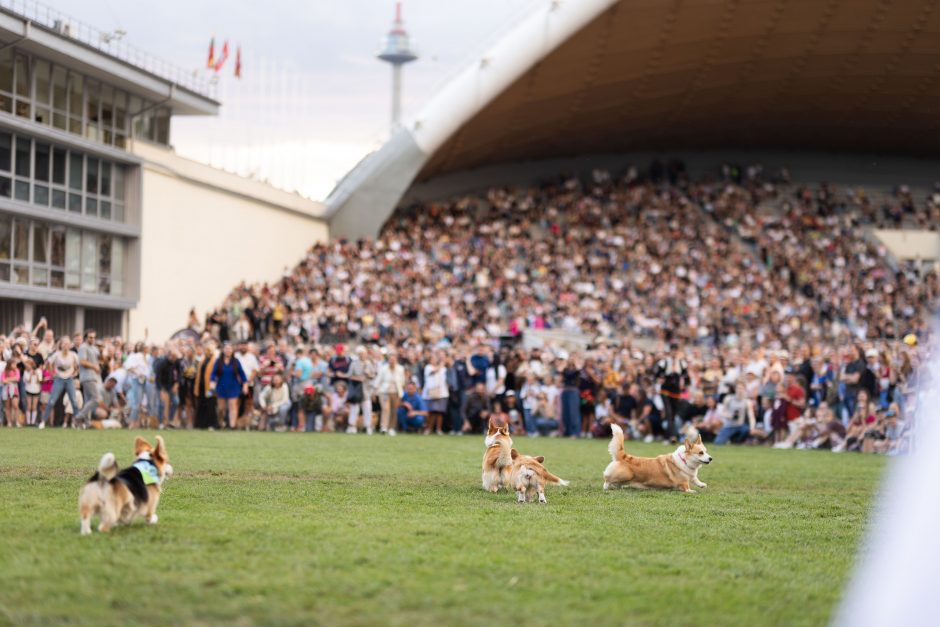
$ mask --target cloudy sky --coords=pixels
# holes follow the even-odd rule
[[[125,41],[181,67],[203,72],[210,38],[215,35],[217,53],[223,42],[229,40],[233,56],[219,74],[218,90],[223,106],[219,118],[174,118],[171,140],[180,154],[261,179],[316,199],[324,198],[338,179],[384,138],[389,126],[390,68],[373,57],[391,24],[395,0],[267,0],[263,2],[196,0],[44,0],[55,9],[102,30],[120,29],[126,31]],[[421,59],[406,67],[404,77],[404,113],[414,112],[450,77],[543,0],[403,0],[405,26],[415,40]],[[235,44],[242,46],[243,79],[232,78]]]

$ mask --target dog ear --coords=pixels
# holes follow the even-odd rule
[[[511,459],[516,459],[519,455],[518,451],[514,448],[512,448],[511,451]]]
[[[700,433],[698,433],[695,442],[695,444],[702,444],[702,438]]]
[[[165,461],[167,459],[165,443],[162,437],[158,435],[156,438],[156,447],[154,450],[154,456],[155,460],[161,461]]]
[[[137,436],[134,441],[134,455],[137,456],[142,452],[151,450],[152,448],[148,442],[141,436]]]
[[[544,462],[544,456],[536,456],[535,459],[537,461],[540,463]]]
[[[684,443],[685,448],[687,451],[691,451],[693,444],[691,440],[692,439],[686,439]]]

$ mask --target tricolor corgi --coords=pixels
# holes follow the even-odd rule
[[[512,464],[509,483],[516,492],[518,502],[523,503],[533,500],[537,493],[539,503],[547,503],[544,492],[545,483],[551,483],[566,486],[570,483],[552,474],[543,466],[544,456],[531,456],[521,455],[514,447],[511,451]]]
[[[489,492],[496,492],[501,488],[508,485],[512,461],[511,452],[513,442],[509,434],[509,429],[508,425],[499,426],[490,420],[487,435],[485,439],[486,450],[484,454],[482,469],[482,481],[483,489]]]
[[[128,467],[120,470],[113,453],[105,453],[99,462],[97,471],[80,490],[79,505],[82,536],[91,534],[91,519],[96,513],[100,515],[99,532],[106,532],[119,523],[129,523],[138,517],[146,517],[149,524],[156,524],[158,519],[156,512],[163,481],[174,472],[169,462],[164,440],[160,436],[156,436],[156,446],[152,446],[139,435],[134,442],[135,463]]]
[[[603,488],[619,487],[676,489],[688,492],[696,492],[690,488],[690,484],[700,488],[704,488],[708,485],[698,479],[698,470],[703,465],[709,464],[713,459],[707,452],[700,435],[694,440],[688,439],[672,453],[650,458],[632,456],[625,452],[623,431],[617,424],[611,425],[613,433],[608,449],[613,461],[605,468]]]

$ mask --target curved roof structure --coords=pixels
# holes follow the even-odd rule
[[[732,149],[781,149],[940,157],[940,6],[932,0],[594,0],[554,0],[524,21],[435,96],[391,141],[352,172],[328,199],[338,233],[374,232],[412,182],[497,163],[593,154],[659,150]]]

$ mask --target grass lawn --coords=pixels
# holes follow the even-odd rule
[[[112,450],[123,465],[131,463],[133,432],[0,431],[0,624],[45,624],[63,622],[92,625],[167,624],[388,625],[823,625],[829,619],[850,571],[884,465],[884,458],[813,451],[781,451],[762,448],[710,447],[716,461],[699,474],[710,486],[698,495],[673,492],[601,491],[602,472],[609,460],[605,441],[515,440],[522,453],[545,455],[548,469],[573,483],[569,488],[548,486],[548,504],[517,505],[513,493],[487,494],[480,487],[481,437],[448,437],[166,432],[167,446],[177,474],[166,484],[155,528],[139,522],[107,534],[79,535],[76,494],[104,451]],[[631,452],[650,455],[666,452],[664,446],[627,443]]]

